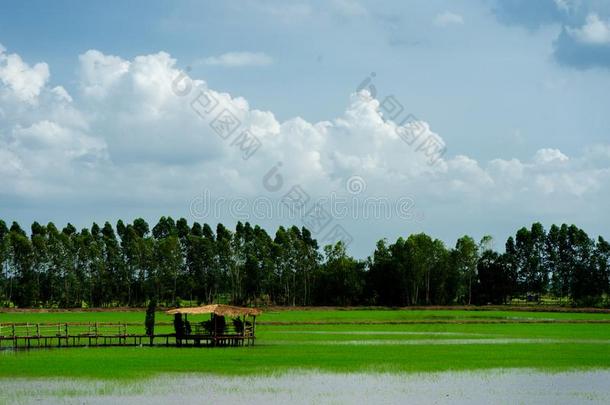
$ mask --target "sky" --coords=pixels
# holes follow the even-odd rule
[[[161,215],[232,226],[238,221],[259,224],[272,232],[280,225],[308,226],[321,244],[345,241],[351,254],[363,258],[371,254],[377,241],[424,231],[451,246],[464,234],[495,237],[494,247],[501,250],[507,237],[532,222],[577,224],[592,235],[610,236],[608,206],[610,179],[610,1],[591,0],[353,1],[243,1],[89,1],[6,1],[0,7],[0,218],[27,226],[34,221],[86,227],[98,222],[144,218],[153,224]]]

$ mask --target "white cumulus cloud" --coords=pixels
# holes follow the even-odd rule
[[[50,75],[47,63],[36,63],[33,67],[24,62],[18,54],[6,54],[6,49],[0,45],[0,81],[19,99],[31,103],[36,103],[37,99],[40,94],[42,88],[46,83]]]
[[[544,164],[556,162],[560,163],[565,162],[569,160],[569,158],[559,150],[550,148],[545,148],[537,151],[534,158],[535,162],[539,164]]]
[[[31,67],[14,53],[9,63],[3,51],[3,66],[19,64],[21,74],[36,76],[41,81],[26,86],[11,73],[0,81],[0,152],[3,195],[25,200],[36,207],[50,200],[87,204],[94,213],[104,213],[113,204],[156,208],[167,216],[167,206],[187,217],[191,201],[205,189],[222,198],[255,198],[261,195],[278,200],[296,184],[312,196],[328,196],[345,191],[345,180],[357,174],[366,182],[366,195],[395,199],[413,195],[431,225],[477,220],[483,211],[490,213],[483,221],[493,221],[496,215],[544,215],[550,206],[566,216],[573,213],[575,202],[587,201],[603,205],[608,196],[606,185],[610,183],[610,146],[597,144],[580,155],[569,156],[554,148],[541,149],[525,160],[509,157],[499,157],[488,162],[478,160],[464,154],[447,154],[431,164],[425,150],[404,140],[404,127],[383,118],[378,101],[365,92],[351,95],[343,113],[320,122],[310,122],[300,117],[279,121],[272,112],[255,109],[244,98],[210,89],[204,80],[188,77],[176,67],[177,61],[165,52],[138,56],[130,60],[92,50],[80,55],[79,94],[71,95],[62,87],[48,85],[48,68]],[[244,130],[257,137],[262,146],[246,161],[237,141]],[[226,109],[238,123],[232,134],[220,136],[212,124]],[[281,191],[272,192],[263,187],[263,180],[273,166],[280,164],[283,182]],[[432,123],[421,121],[415,124],[421,131],[421,139],[435,139],[444,142]],[[374,235],[366,228],[361,236],[368,239],[389,235],[381,229]],[[410,225],[395,221],[383,226],[404,227],[405,233]],[[226,218],[207,218],[208,222],[231,221]]]

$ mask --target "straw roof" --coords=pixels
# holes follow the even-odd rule
[[[254,308],[240,307],[218,304],[213,304],[199,307],[192,307],[178,308],[166,311],[166,314],[170,315],[181,314],[214,314],[220,316],[241,316],[245,315],[256,316],[262,313],[261,310]]]

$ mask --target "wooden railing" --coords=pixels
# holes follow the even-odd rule
[[[0,348],[58,347],[75,346],[100,346],[121,345],[119,346],[150,344],[156,339],[162,344],[168,345],[173,344],[181,345],[189,340],[198,345],[206,342],[211,345],[235,345],[254,344],[254,329],[252,324],[245,324],[242,329],[231,324],[227,324],[223,330],[216,333],[207,332],[200,324],[192,325],[196,328],[189,334],[178,337],[172,331],[168,333],[157,333],[151,338],[144,334],[142,325],[131,323],[101,323],[20,323],[0,324]]]
[[[12,323],[10,324],[0,324],[0,339],[10,339],[26,337],[45,337],[88,336],[122,336],[137,335],[128,329],[131,325],[124,323]],[[137,325],[142,328],[140,324]]]

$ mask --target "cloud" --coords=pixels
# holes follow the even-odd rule
[[[572,28],[568,27],[567,30],[568,34],[573,37],[577,41],[589,45],[605,45],[610,44],[610,21],[602,21],[597,14],[591,14],[587,16],[586,23],[580,28]]]
[[[584,33],[582,30],[572,31],[568,28],[564,28],[554,43],[554,51],[553,55],[556,61],[562,65],[579,69],[586,69],[598,67],[608,69],[610,68],[610,43],[600,42],[603,38],[603,34],[598,33],[594,34],[588,33]]]
[[[579,0],[554,0],[556,6],[560,11],[569,13],[576,9],[579,5]]]
[[[459,14],[453,13],[449,11],[444,11],[446,12],[441,13],[436,16],[434,20],[434,24],[441,27],[444,27],[452,25],[463,25],[464,23],[463,17]]]
[[[273,63],[273,59],[265,53],[259,52],[230,52],[217,56],[208,57],[200,61],[203,64],[213,66],[234,67],[257,66],[266,66]]]
[[[495,0],[492,7],[496,18],[502,23],[508,25],[515,25],[522,26],[528,29],[533,30],[540,28],[542,25],[562,22],[567,16],[566,12],[569,8],[570,1],[566,0],[539,0],[535,1],[527,0]]]
[[[38,63],[31,67],[21,59],[20,55],[14,54],[6,54],[6,49],[0,44],[0,81],[11,91],[14,96],[23,101],[30,103],[36,103],[37,99],[40,94],[42,88],[46,83],[50,75],[47,63]]]
[[[603,17],[610,15],[610,5],[606,2],[597,1],[555,0],[528,1],[523,0],[495,0],[494,13],[499,21],[504,24],[521,26],[533,30],[537,29],[544,25],[554,24],[561,28],[553,44],[553,57],[560,65],[580,69],[587,69],[596,67],[610,68],[610,19]]]
[[[610,145],[594,145],[579,156],[569,156],[554,148],[541,149],[526,160],[502,156],[485,163],[463,154],[442,157],[432,166],[424,150],[404,141],[400,134],[406,129],[382,117],[379,101],[364,92],[351,95],[344,112],[325,121],[311,122],[299,117],[279,121],[272,112],[254,109],[244,98],[212,90],[204,80],[186,77],[176,66],[177,61],[165,52],[138,56],[129,60],[90,49],[79,58],[79,94],[71,95],[62,87],[48,85],[48,77],[38,89],[37,102],[15,96],[12,82],[0,82],[0,107],[5,117],[0,122],[0,174],[3,179],[3,211],[12,213],[19,207],[10,207],[10,201],[26,202],[40,210],[52,202],[66,207],[66,219],[79,203],[97,215],[106,215],[111,206],[157,209],[167,215],[168,208],[187,216],[191,203],[204,189],[223,199],[268,197],[279,201],[294,186],[299,186],[312,197],[351,196],[345,189],[346,179],[358,174],[366,183],[366,195],[396,200],[405,196],[413,196],[431,224],[455,223],[458,217],[466,221],[474,221],[483,210],[489,214],[486,223],[499,216],[546,215],[549,206],[569,217],[574,213],[574,205],[583,201],[602,206],[608,197],[607,186],[610,180]],[[254,156],[245,160],[237,138],[246,130],[262,144]],[[219,133],[211,124],[224,111],[229,111],[239,125],[233,134]],[[280,191],[268,191],[262,181],[278,162],[283,182]],[[421,139],[442,138],[434,132],[434,124],[420,121]],[[368,239],[387,236],[385,231],[372,235],[369,228],[356,237]],[[213,100],[214,107],[206,115],[202,108],[205,100]],[[399,221],[391,221],[382,227],[411,227]],[[235,220],[231,218],[205,218],[210,222]],[[357,222],[347,221],[343,226],[359,228]],[[461,216],[468,212],[477,213],[470,220]],[[286,223],[286,218],[277,218],[275,223]]]
[[[558,163],[562,163],[566,162],[570,159],[558,149],[545,148],[537,151],[534,157],[534,161],[538,164],[543,165],[557,162]]]
[[[96,98],[105,96],[107,91],[112,88],[113,84],[118,82],[129,70],[129,62],[125,61],[118,57],[110,55],[105,55],[96,50],[90,50],[79,56],[82,89],[86,95]]]

